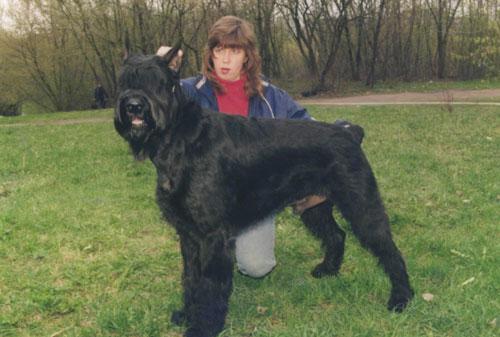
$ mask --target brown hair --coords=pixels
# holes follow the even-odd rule
[[[216,78],[213,61],[213,49],[218,46],[233,48],[242,48],[245,52],[247,59],[243,66],[243,70],[247,76],[247,80],[245,84],[245,92],[249,97],[263,93],[263,85],[260,77],[261,71],[261,59],[256,46],[256,37],[252,25],[248,22],[240,18],[233,16],[224,16],[215,22],[209,31],[207,44],[204,51],[203,68],[202,72],[213,85],[216,91],[220,93],[223,92],[223,88]]]

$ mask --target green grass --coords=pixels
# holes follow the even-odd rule
[[[500,263],[499,210],[500,199],[498,155],[500,148],[499,109],[491,107],[453,107],[452,111],[439,107],[396,107],[309,108],[318,120],[349,119],[364,126],[366,134],[363,146],[375,171],[392,224],[395,240],[405,256],[417,297],[403,314],[390,313],[385,308],[389,292],[388,280],[370,255],[360,247],[349,231],[344,264],[340,278],[315,280],[308,273],[321,259],[320,247],[288,209],[279,215],[277,222],[277,268],[266,279],[254,280],[235,274],[234,290],[224,336],[288,337],[375,336],[413,337],[418,336],[498,336]],[[182,336],[183,329],[169,324],[170,313],[181,304],[180,285],[181,261],[175,232],[162,222],[154,198],[155,173],[151,163],[134,163],[125,144],[114,131],[111,122],[71,125],[36,125],[4,126],[12,120],[2,118],[0,127],[0,336]],[[111,116],[109,110],[103,111],[20,117],[26,122],[56,118],[98,118]],[[422,293],[433,293],[434,301],[422,300]]]
[[[377,82],[373,89],[369,90],[364,85],[357,83],[352,83],[344,88],[349,94],[363,93],[369,91],[373,93],[385,93],[408,92],[428,92],[454,89],[463,90],[495,89],[500,88],[500,78],[492,78],[490,79],[484,79],[464,81],[445,81],[447,80],[437,81],[433,80],[427,81],[414,81],[410,82],[392,81],[383,81]]]

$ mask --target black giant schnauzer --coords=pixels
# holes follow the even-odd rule
[[[119,94],[115,117],[115,127],[119,134],[128,141],[136,159],[150,158],[157,170],[157,201],[166,220],[175,227],[180,239],[183,262],[183,308],[172,315],[172,322],[188,326],[185,336],[216,336],[223,328],[232,286],[233,263],[232,246],[236,235],[258,221],[310,195],[326,196],[326,201],[303,212],[300,218],[309,230],[322,241],[325,252],[324,260],[313,270],[312,275],[316,278],[338,274],[343,257],[345,234],[332,217],[332,208],[335,204],[350,223],[355,235],[378,259],[390,279],[392,288],[387,308],[400,312],[413,296],[403,258],[392,239],[387,216],[371,168],[361,148],[362,128],[353,124],[338,125],[312,121],[257,119],[230,116],[205,110],[183,95],[177,72],[167,66],[178,50],[172,49],[165,57],[134,55],[125,60],[119,80]]]

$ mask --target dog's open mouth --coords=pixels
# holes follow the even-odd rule
[[[132,125],[132,126],[137,127],[141,127],[145,125],[145,123],[143,119],[137,116],[133,116],[131,121]]]
[[[148,123],[146,122],[147,116],[150,110],[149,108],[150,106],[145,97],[135,95],[125,98],[120,104],[121,113],[124,119],[124,120],[128,120],[133,128],[138,129],[145,127]]]

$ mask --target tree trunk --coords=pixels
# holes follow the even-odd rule
[[[386,0],[381,0],[380,2],[377,21],[376,26],[373,37],[373,44],[372,55],[369,72],[366,83],[367,86],[372,87],[374,86],[376,80],[375,77],[375,68],[377,61],[379,50],[379,38],[381,27],[382,18],[384,13],[385,5]]]

